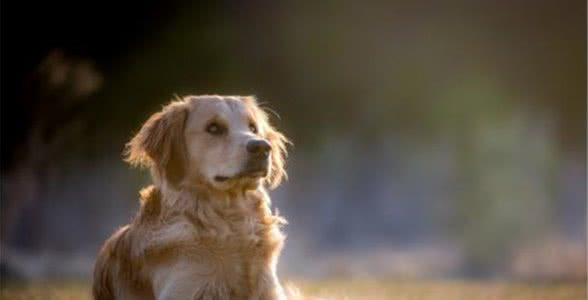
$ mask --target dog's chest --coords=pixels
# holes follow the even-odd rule
[[[191,246],[187,248],[189,254],[199,265],[203,266],[215,275],[213,281],[225,283],[227,289],[236,293],[245,293],[242,295],[232,294],[231,299],[246,299],[245,295],[253,293],[259,283],[260,278],[266,275],[269,269],[274,267],[274,263],[281,249],[284,237],[279,228],[278,222],[272,222],[272,215],[257,214],[246,211],[241,214],[226,214],[221,218],[217,218],[213,221],[204,219],[196,220],[196,216],[187,216],[191,224],[194,235]]]
[[[163,231],[170,232],[176,232],[176,236],[180,239],[184,249],[180,252],[196,257],[207,256],[207,261],[219,261],[224,264],[231,261],[233,265],[241,265],[248,261],[256,261],[268,259],[280,250],[284,238],[279,227],[284,221],[279,217],[273,215],[265,203],[244,201],[238,205],[223,206],[203,205],[192,211],[186,211],[174,218],[173,224],[168,223],[169,229]]]
[[[250,199],[237,204],[222,206],[217,203],[207,205],[203,204],[194,209],[158,213],[156,218],[143,218],[138,221],[148,225],[142,239],[138,240],[139,247],[147,260],[158,266],[168,266],[162,276],[173,275],[177,277],[174,281],[200,282],[205,286],[195,287],[203,293],[213,295],[221,291],[226,294],[218,299],[249,299],[257,297],[262,286],[272,281],[277,259],[284,240],[279,227],[286,222],[280,217],[271,213],[266,201]],[[178,268],[182,272],[169,271],[169,268]]]
[[[190,223],[193,236],[192,241],[197,248],[203,247],[210,251],[218,253],[219,255],[226,254],[232,256],[238,256],[242,254],[252,257],[263,255],[266,251],[271,251],[284,239],[279,228],[279,222],[274,220],[273,216],[250,210],[243,209],[243,211],[227,211],[222,213],[206,211],[195,214],[186,214],[185,217]]]

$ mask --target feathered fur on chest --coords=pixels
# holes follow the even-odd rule
[[[153,257],[158,257],[172,255],[190,256],[195,258],[210,259],[217,257],[225,259],[232,257],[241,260],[245,257],[271,260],[280,253],[284,238],[279,227],[287,222],[269,209],[269,200],[263,191],[253,191],[238,195],[222,195],[226,197],[187,193],[174,195],[169,199],[163,199],[158,189],[154,187],[148,187],[141,192],[141,209],[134,221],[142,224],[136,227],[146,231],[137,236],[143,237],[140,242],[145,255]]]

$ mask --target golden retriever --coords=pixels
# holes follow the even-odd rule
[[[140,210],[130,223],[116,231],[105,243],[97,259],[94,274],[93,294],[95,299],[284,299],[284,291],[276,275],[276,265],[284,240],[280,227],[286,221],[270,210],[270,202],[265,187],[275,188],[285,175],[284,167],[287,139],[269,124],[267,115],[257,104],[255,98],[239,96],[188,96],[172,102],[149,118],[134,138],[126,146],[126,161],[133,165],[148,166],[151,170],[154,185],[142,189]]]

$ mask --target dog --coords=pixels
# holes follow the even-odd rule
[[[188,96],[176,99],[151,116],[126,146],[125,160],[133,166],[144,166],[150,168],[154,184],[140,191],[140,209],[131,222],[114,233],[104,244],[98,256],[94,270],[93,295],[95,300],[112,299],[257,299],[270,300],[287,299],[276,273],[276,266],[285,238],[280,229],[286,220],[270,209],[270,199],[266,190],[277,187],[286,175],[284,168],[288,139],[270,124],[266,113],[252,96],[206,96]]]

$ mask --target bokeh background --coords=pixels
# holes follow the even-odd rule
[[[133,4],[110,1],[55,1],[37,3],[2,1],[1,102],[1,279],[29,280],[74,278],[89,279],[100,244],[118,227],[128,222],[138,207],[138,190],[149,183],[148,171],[131,169],[120,159],[124,144],[148,117],[176,94],[252,94],[280,115],[272,120],[294,143],[288,163],[289,180],[272,193],[274,206],[289,219],[287,243],[278,269],[282,277],[320,278],[339,277],[451,278],[499,278],[509,280],[584,280],[586,276],[586,1],[257,1],[144,1]]]

